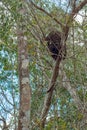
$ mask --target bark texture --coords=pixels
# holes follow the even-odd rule
[[[19,113],[19,117],[18,130],[29,130],[29,126],[30,112],[30,99],[31,95],[30,94],[29,79],[29,68],[28,70],[29,66],[28,67],[29,63],[28,55],[27,44],[27,40],[25,36],[24,35],[22,30],[18,30],[18,56],[19,72],[19,78],[20,94],[20,104]]]
[[[31,97],[31,93],[29,83],[29,61],[28,52],[29,54],[27,47],[28,49],[28,44],[26,35],[25,34],[26,30],[25,26],[26,28],[26,24],[25,20],[27,11],[26,10],[26,5],[25,7],[26,2],[23,0],[21,0],[22,5],[19,9],[19,14],[20,16],[17,22],[19,23],[17,23],[18,27],[17,29],[18,41],[18,64],[19,68],[18,66],[19,70],[18,68],[19,74],[19,78],[20,94],[20,101],[19,114],[18,129],[19,130],[29,130],[30,124],[30,107]]]

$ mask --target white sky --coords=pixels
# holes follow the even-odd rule
[[[83,21],[83,17],[81,15],[77,14],[77,17],[76,15],[75,20],[81,24]]]

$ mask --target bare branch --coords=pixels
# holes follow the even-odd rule
[[[44,128],[44,126],[46,118],[47,115],[51,104],[51,100],[52,98],[53,92],[55,85],[56,80],[58,76],[59,72],[60,59],[58,57],[54,67],[53,73],[50,84],[49,85],[48,91],[51,87],[51,91],[48,92],[45,99],[43,108],[41,116],[41,127]]]
[[[87,0],[85,0],[79,4],[74,10],[73,8],[72,15],[73,16],[79,12],[87,3]]]
[[[83,110],[82,102],[81,101],[76,92],[75,88],[72,88],[68,79],[65,72],[64,73],[63,66],[61,64],[61,70],[60,68],[59,74],[62,75],[63,80],[62,84],[63,86],[70,94],[78,110],[82,112]]]
[[[63,27],[63,24],[54,17],[52,15],[42,8],[38,6],[31,1],[30,1],[33,6],[39,10],[43,12],[49,16],[51,18],[62,27]]]

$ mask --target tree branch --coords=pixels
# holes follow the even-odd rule
[[[41,119],[41,127],[44,128],[46,117],[48,113],[51,103],[51,99],[52,99],[53,92],[55,85],[55,83],[59,73],[59,69],[60,61],[59,57],[58,57],[54,67],[53,73],[50,84],[49,85],[48,91],[51,87],[51,91],[48,92],[45,98],[44,105],[42,110]]]
[[[65,26],[63,26],[63,31],[65,34],[67,40],[67,38],[68,34],[70,26],[70,25],[73,21],[73,19],[74,15],[78,13],[87,3],[87,0],[84,0],[84,1],[80,3],[77,7],[75,7],[75,3],[74,3],[72,12],[71,13],[69,16],[69,17]]]
[[[59,72],[60,76],[62,73],[63,80],[62,84],[65,89],[69,92],[72,98],[73,99],[76,106],[78,110],[82,112],[83,110],[83,106],[81,101],[77,94],[75,89],[71,87],[70,82],[66,82],[69,81],[67,77],[65,72],[63,70],[63,66],[61,64],[61,68]]]
[[[45,98],[44,105],[42,110],[41,119],[41,127],[44,128],[46,117],[48,113],[51,103],[52,95],[53,95],[53,91],[55,87],[56,80],[59,74],[59,66],[61,62],[60,56],[59,58],[58,56],[54,67],[54,68],[52,77],[49,85],[48,89],[47,93],[48,92]],[[65,33],[61,34],[61,43],[59,44],[65,45],[65,42],[67,38],[69,29],[67,30],[67,34],[65,37]],[[63,47],[65,46],[62,46],[61,50],[62,49],[63,51],[64,48]]]
[[[79,4],[74,10],[73,8],[72,15],[73,16],[79,12],[87,3],[87,0],[85,0]]]
[[[31,1],[30,1],[33,6],[39,10],[43,12],[49,16],[51,18],[62,27],[63,27],[63,24],[54,17],[52,15],[42,8],[38,6]]]

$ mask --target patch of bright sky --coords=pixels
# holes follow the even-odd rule
[[[75,20],[81,24],[83,21],[83,17],[81,15],[77,14],[77,17],[76,15]]]
[[[85,10],[83,10],[79,11],[79,12],[75,18],[75,20],[81,24],[82,24],[84,17],[86,14]]]
[[[66,11],[64,12],[70,12],[70,7],[68,6],[69,0],[50,0],[50,2],[52,2],[57,6],[63,9],[64,10]]]

